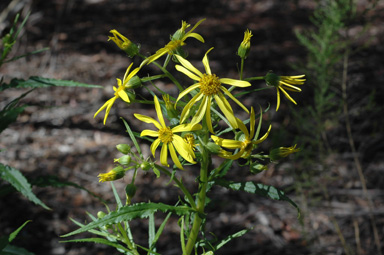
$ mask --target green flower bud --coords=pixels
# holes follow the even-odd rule
[[[247,29],[244,34],[244,38],[238,49],[238,55],[242,58],[246,59],[249,53],[251,44],[250,45],[250,40],[253,35],[252,36],[252,32]]]
[[[104,218],[106,215],[106,213],[102,211],[100,211],[97,213],[97,217],[100,219]]]
[[[142,85],[141,79],[137,76],[133,76],[128,82],[125,86],[127,89],[135,89],[141,87]]]
[[[215,154],[219,154],[220,151],[222,151],[221,147],[215,143],[211,142],[208,142],[205,147],[212,153]]]
[[[141,163],[140,167],[143,171],[147,171],[151,169],[151,164],[145,161]]]
[[[126,166],[130,164],[131,162],[131,156],[127,155],[125,155],[119,158],[114,160],[114,162],[117,162],[121,164],[122,165]]]
[[[131,202],[131,200],[134,196],[136,192],[136,186],[132,183],[130,184],[128,184],[125,189],[126,192],[127,204],[130,204]]]
[[[257,162],[255,162],[250,165],[250,172],[254,174],[255,174],[259,173],[268,169],[266,165],[261,164]]]
[[[118,151],[119,151],[124,154],[128,154],[130,152],[131,148],[131,146],[127,144],[118,144],[116,147]]]

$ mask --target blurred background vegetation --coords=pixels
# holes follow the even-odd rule
[[[222,190],[213,191],[215,209],[221,212],[212,216],[210,229],[221,237],[244,227],[255,227],[248,234],[232,243],[231,248],[220,254],[379,254],[383,252],[381,240],[384,236],[384,174],[383,98],[384,66],[382,59],[384,48],[384,1],[366,0],[325,0],[319,1],[279,0],[214,0],[210,1],[174,0],[157,1],[143,0],[58,0],[50,1],[28,0],[1,0],[0,5],[0,37],[8,33],[17,12],[24,18],[30,11],[30,16],[11,54],[18,55],[48,47],[49,51],[27,57],[1,66],[0,77],[7,83],[12,78],[26,79],[35,75],[102,85],[105,89],[73,88],[51,88],[35,90],[24,101],[29,105],[14,124],[0,135],[0,161],[20,169],[26,176],[55,175],[64,180],[79,184],[108,200],[112,198],[109,185],[98,183],[97,174],[111,168],[116,154],[115,144],[128,142],[120,116],[130,119],[135,109],[127,107],[121,102],[111,111],[107,126],[103,126],[101,118],[93,119],[94,112],[111,96],[116,77],[122,77],[130,61],[113,43],[107,41],[109,30],[116,29],[134,42],[139,43],[143,54],[148,54],[165,45],[174,31],[180,27],[182,19],[192,24],[204,17],[208,19],[197,29],[207,42],[203,45],[192,40],[186,42],[189,56],[198,66],[204,53],[211,47],[216,47],[210,54],[211,67],[219,74],[236,79],[239,60],[236,51],[246,28],[253,32],[252,47],[244,69],[245,77],[265,74],[270,70],[281,75],[306,74],[308,79],[301,92],[292,95],[299,105],[295,106],[283,98],[278,113],[271,109],[264,117],[266,122],[273,123],[272,142],[261,149],[266,150],[279,144],[290,146],[296,143],[303,150],[280,164],[270,164],[268,171],[252,177],[239,166],[234,166],[233,173],[236,178],[258,181],[284,189],[303,210],[302,221],[297,220],[295,209],[284,203],[279,203],[245,194],[240,195]],[[53,210],[48,211],[31,203],[15,193],[2,196],[0,202],[0,235],[8,234],[27,220],[32,220],[13,242],[36,254],[107,254],[109,250],[99,246],[59,243],[59,236],[74,229],[68,218],[85,220],[84,211],[96,212],[103,207],[96,198],[81,190],[69,187],[59,189],[34,187],[35,194]],[[173,201],[172,187],[166,187],[163,179],[143,174],[135,200]],[[275,102],[277,96],[270,90],[266,90],[254,97],[243,99],[246,105],[267,107],[268,102]],[[178,254],[178,248],[172,241],[177,232],[168,227],[169,237],[163,240],[164,254]],[[1,109],[8,99],[19,95],[20,91],[8,90],[0,94]],[[173,85],[166,81],[157,85],[175,93]],[[194,179],[186,173],[185,181],[194,188]],[[140,230],[146,222],[138,222],[136,228]],[[139,127],[139,123],[131,120],[130,126]],[[119,188],[126,186],[123,180]],[[147,72],[157,72],[148,68]]]

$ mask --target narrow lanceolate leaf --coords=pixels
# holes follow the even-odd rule
[[[226,238],[222,240],[217,244],[215,245],[215,249],[217,250],[219,249],[229,242],[234,239],[242,236],[250,231],[252,229],[246,229],[242,230],[234,234],[230,235]]]
[[[32,191],[30,183],[27,180],[21,173],[20,171],[16,169],[6,165],[4,165],[0,163],[0,178],[3,179],[8,182],[17,190],[21,193],[31,201],[41,206],[46,209],[50,209],[49,207],[45,205],[42,201],[38,199]]]
[[[12,242],[15,237],[16,239],[16,237],[20,231],[24,228],[25,225],[31,221],[32,220],[29,220],[24,223],[17,229],[10,234],[9,238],[9,242]]]
[[[70,242],[90,242],[102,244],[114,247],[118,249],[122,249],[124,251],[129,253],[127,254],[133,254],[127,248],[122,245],[118,243],[114,242],[101,238],[86,238],[82,239],[76,239],[72,240],[60,241],[61,243]]]
[[[97,88],[101,88],[101,86],[97,85],[88,84],[72,81],[47,78],[40,77],[36,76],[31,76],[28,80],[18,79],[12,79],[10,83],[8,84],[4,84],[0,87],[0,91],[2,91],[9,88],[32,88],[53,87],[59,87],[63,86],[68,87],[80,87]]]
[[[70,236],[104,226],[110,224],[114,224],[119,223],[123,221],[127,221],[138,218],[146,218],[155,212],[159,211],[166,212],[170,212],[174,213],[178,215],[183,215],[188,213],[192,209],[184,206],[170,206],[165,204],[159,203],[137,203],[139,204],[128,205],[120,208],[116,211],[110,213],[104,217],[88,224],[74,231],[62,236],[62,237],[66,237]]]
[[[0,121],[1,119],[0,126],[0,133],[5,129],[11,124],[15,122],[19,114],[23,112],[26,106],[21,106],[23,107],[16,107],[11,109],[5,110],[0,111]]]
[[[288,196],[286,196],[284,192],[272,186],[259,183],[251,182],[236,182],[228,181],[223,179],[219,179],[214,181],[214,184],[230,189],[237,191],[241,190],[250,193],[259,195],[270,198],[275,200],[284,201],[288,202],[289,203],[296,208],[298,213],[298,217],[300,217],[300,209],[296,203],[291,200]]]

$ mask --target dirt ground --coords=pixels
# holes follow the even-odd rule
[[[29,106],[16,122],[1,134],[0,148],[8,148],[0,153],[0,161],[21,170],[28,177],[55,175],[62,180],[74,182],[112,202],[113,198],[110,184],[98,182],[97,175],[113,167],[113,159],[120,155],[115,148],[118,143],[131,143],[119,118],[124,117],[135,130],[139,130],[140,122],[131,118],[133,113],[152,114],[149,109],[137,109],[116,101],[105,127],[102,122],[103,114],[94,119],[93,115],[101,105],[113,95],[112,86],[121,78],[131,61],[111,42],[106,41],[110,29],[116,29],[140,45],[142,53],[149,54],[166,44],[171,34],[181,26],[181,19],[193,24],[202,18],[208,19],[199,26],[198,31],[206,40],[204,46],[192,39],[187,41],[187,49],[192,60],[198,63],[208,48],[216,47],[210,54],[211,68],[227,77],[236,78],[238,58],[236,51],[246,28],[253,31],[251,54],[246,61],[245,74],[264,75],[270,70],[283,74],[295,74],[290,65],[306,61],[306,53],[295,37],[294,31],[311,27],[309,17],[316,6],[315,1],[293,0],[214,0],[210,1],[174,0],[157,1],[143,0],[55,0],[51,1],[25,0],[21,4],[23,16],[30,10],[31,15],[19,42],[15,47],[15,54],[51,47],[49,51],[7,64],[2,67],[0,75],[7,82],[12,78],[27,78],[33,75],[103,85],[104,89],[62,88],[37,89],[24,100]],[[223,189],[214,189],[210,196],[214,204],[207,209],[209,220],[206,228],[221,238],[245,228],[254,228],[243,237],[234,240],[216,254],[256,255],[261,254],[345,254],[335,223],[336,221],[353,254],[379,254],[374,242],[368,207],[349,147],[345,129],[337,129],[330,139],[337,149],[325,159],[332,175],[323,178],[335,178],[328,187],[329,198],[325,199],[322,193],[313,195],[313,200],[307,200],[308,190],[301,193],[293,193],[294,179],[287,170],[299,163],[291,160],[278,165],[271,164],[268,171],[253,177],[236,165],[233,170],[233,178],[261,182],[285,190],[294,201],[303,208],[303,224],[298,220],[296,210],[287,203],[274,201],[248,194],[231,192]],[[351,33],[358,33],[368,20],[372,23],[361,40],[356,42],[356,48],[369,41],[370,45],[351,57],[349,100],[353,130],[367,183],[368,193],[374,201],[373,213],[380,238],[384,238],[384,145],[383,114],[384,78],[383,47],[384,31],[384,3],[380,0],[378,6],[356,22],[351,29]],[[32,204],[16,193],[0,198],[0,235],[7,234],[27,220],[32,220],[14,243],[38,255],[116,254],[114,250],[100,245],[60,243],[62,235],[76,229],[70,218],[83,222],[87,220],[86,212],[95,213],[106,208],[86,191],[70,187],[56,188],[46,187],[42,188],[34,187],[36,195],[53,210],[49,211]],[[166,187],[167,177],[156,179],[153,174],[140,174],[136,182],[138,189],[133,202],[147,201],[173,203],[180,194],[170,185]],[[177,219],[173,219],[160,243],[159,251],[166,255],[181,254],[177,243],[178,235]],[[292,116],[289,112],[288,101],[284,100],[278,114],[271,111],[266,118],[283,128],[292,129]],[[276,100],[275,93],[267,91],[243,102],[254,105]],[[146,221],[134,221],[132,228],[138,240],[145,240]],[[180,173],[190,189],[196,188],[195,171]],[[8,90],[0,95],[0,107],[9,99],[20,95],[20,90]],[[129,175],[114,184],[123,193],[125,185],[131,180]],[[165,80],[156,84],[172,93],[172,85]],[[311,94],[305,91],[294,98],[299,102]],[[0,11],[5,9],[11,1],[1,0]],[[149,144],[143,144],[144,152],[149,155]],[[361,10],[369,1],[358,1]],[[157,72],[154,68],[148,68],[147,72]],[[8,29],[5,22],[0,28]],[[284,142],[293,143],[293,138]]]

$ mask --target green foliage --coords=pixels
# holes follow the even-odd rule
[[[40,199],[38,199],[32,191],[30,183],[27,180],[20,172],[20,171],[16,169],[9,166],[3,165],[5,164],[0,163],[0,178],[8,182],[17,190],[23,195],[31,201],[36,204],[41,206],[46,209],[51,209],[43,203]]]
[[[0,255],[33,255],[33,253],[29,252],[23,248],[17,247],[9,244],[17,237],[17,236],[20,231],[25,227],[25,225],[29,223],[31,221],[27,221],[23,224],[17,229],[7,236],[4,236],[0,238]]]

